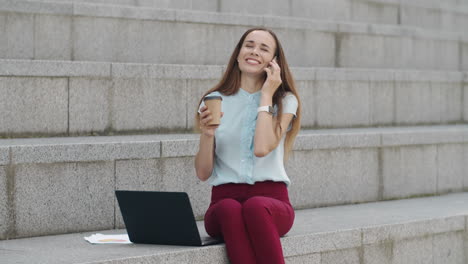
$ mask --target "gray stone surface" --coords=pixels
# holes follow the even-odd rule
[[[182,129],[186,129],[187,98],[187,93],[186,82],[182,80],[139,79],[116,79],[113,84],[112,127],[119,131],[146,130],[150,129],[155,130]]]
[[[30,14],[13,13],[7,12],[9,13],[0,13],[0,34],[3,36],[0,40],[0,58],[15,59],[32,59],[34,55],[34,15]]]
[[[402,127],[395,127],[381,130],[382,139],[381,144],[384,146],[391,146],[427,144],[457,143],[465,142],[466,137],[466,133],[463,129],[464,125],[456,125],[452,126],[424,126]]]
[[[12,147],[13,163],[17,164],[26,163],[45,163],[68,162],[109,161],[117,159],[139,159],[156,158],[160,157],[160,141],[154,141],[128,142],[128,138],[126,142],[120,142],[117,140],[110,144],[101,142],[94,143],[90,142],[84,142],[82,143],[74,142],[70,144],[53,144],[35,145],[16,146]]]
[[[86,77],[90,78],[95,77],[110,77],[110,63],[92,62],[55,61],[45,61],[35,60],[31,61],[27,60],[0,60],[1,65],[0,70],[0,76],[22,76],[53,77]]]
[[[285,259],[285,263],[288,264],[321,264],[321,255],[317,253],[315,254],[301,255],[297,256],[287,257]]]
[[[391,82],[379,81],[381,82],[374,81],[370,81],[369,86],[369,93],[370,91],[369,100],[369,125],[373,126],[380,125],[387,125],[392,123],[395,119],[395,107],[394,88],[394,84]]]
[[[162,191],[166,190],[163,181],[163,159],[147,159],[145,160],[124,160],[116,161],[115,170],[116,190],[128,190],[151,191]],[[115,228],[124,228],[124,225],[119,206],[116,199],[115,204]]]
[[[351,21],[393,24],[398,24],[450,31],[466,31],[465,27],[468,16],[468,8],[460,2],[442,3],[431,1],[407,1],[403,2],[393,1],[383,1],[375,0],[371,1],[353,0],[295,0],[288,3],[280,0],[272,1],[259,0],[251,1],[238,1],[234,4],[227,0],[220,1],[192,0],[175,1],[161,0],[93,0],[60,0],[61,2],[92,3],[149,7],[207,11],[211,12],[238,13],[253,15],[284,16],[345,21]],[[35,4],[31,7],[11,4],[8,6],[39,12],[51,13],[51,6]],[[57,10],[67,11],[71,12],[72,7],[64,4],[60,8],[53,6]],[[257,10],[256,6],[261,6],[263,11]],[[110,8],[114,6],[106,6]]]
[[[463,90],[463,103],[464,101],[463,110],[463,119],[465,122],[468,121],[468,104],[464,103],[467,102],[468,102],[468,73],[467,76],[465,78]]]
[[[465,216],[465,231],[463,235],[464,239],[464,245],[465,259],[467,259],[468,257],[468,255],[465,253],[468,252],[468,216]]]
[[[468,41],[465,40],[461,45],[462,53],[460,56],[461,56],[461,70],[466,71],[468,71]]]
[[[316,126],[317,114],[317,110],[316,93],[316,89],[313,81],[296,81],[296,85],[300,98],[302,104],[301,115],[301,127],[305,128],[312,127]]]
[[[349,1],[337,0],[330,1],[322,0],[312,0],[314,1],[306,0],[295,0],[291,2],[291,16],[304,17],[313,17],[319,19],[334,19],[347,20],[351,17],[349,9],[350,9],[350,5]],[[322,8],[317,8],[318,5]]]
[[[9,11],[13,11],[21,13],[24,12],[32,12],[42,14],[73,14],[73,5],[70,3],[57,3],[55,0],[54,3],[46,3],[38,1],[23,1],[5,0],[1,0],[1,6],[2,10]],[[49,2],[51,1],[46,1]]]
[[[440,193],[462,191],[464,184],[464,179],[467,172],[468,167],[464,161],[464,149],[468,146],[465,144],[446,144],[442,145],[437,145],[437,192]]]
[[[390,64],[391,66],[418,69],[436,69],[455,70],[458,68],[457,63],[459,55],[455,48],[457,43],[455,40],[439,40],[427,37],[423,38],[412,38],[402,37],[394,38],[384,37],[380,35],[360,35],[347,33],[341,40],[341,46],[339,64],[342,67],[356,67],[357,64],[361,67],[376,68],[382,68]],[[400,53],[408,51],[407,47],[412,47],[412,52],[406,56]],[[448,52],[445,56],[441,53],[441,49],[446,50]],[[355,30],[348,26],[345,30]],[[385,28],[378,27],[379,31]],[[360,47],[359,51],[356,47]],[[403,33],[394,32],[399,34]]]
[[[393,5],[386,3],[381,3],[369,1],[351,1],[351,7],[350,12],[352,15],[352,20],[363,22],[374,23],[394,24],[398,24],[398,18],[399,8],[397,5]]]
[[[186,139],[174,140],[161,141],[161,157],[175,157],[194,156],[197,154],[199,147],[199,135],[191,135],[192,137]]]
[[[323,253],[321,254],[322,264],[332,264],[336,263],[351,264],[360,264],[359,253],[358,249],[348,249],[346,250],[341,250]]]
[[[110,44],[115,42],[115,35],[118,29],[116,23],[104,23],[108,20],[106,18],[80,17],[76,17],[73,22],[75,29],[73,36],[73,47],[74,45],[73,53],[74,59],[80,61],[98,61],[98,57],[100,61],[114,61],[112,58],[115,47]],[[89,38],[94,41],[89,42]]]
[[[462,103],[460,99],[461,95],[461,91],[460,86],[453,84],[446,84],[438,83],[438,84],[418,82],[419,83],[397,83],[396,87],[395,96],[396,122],[400,124],[430,123],[441,122],[451,122],[461,119],[461,113]]]
[[[56,53],[52,59],[63,59],[70,45],[63,46],[72,39],[73,43],[72,60],[135,62],[201,64],[224,64],[232,49],[232,45],[239,37],[243,30],[255,25],[264,25],[275,29],[281,39],[289,39],[285,43],[285,49],[291,65],[304,66],[379,67],[452,70],[459,70],[459,34],[384,25],[371,25],[352,23],[307,20],[281,17],[261,17],[257,15],[229,14],[181,10],[138,8],[113,5],[97,5],[80,3],[73,6],[73,31],[70,37],[64,23],[58,28],[48,33],[58,37],[50,48],[59,52],[37,50],[41,52],[34,54],[34,41],[25,41],[21,43],[33,43],[23,49],[31,54],[22,56],[23,51],[7,52],[14,58],[48,58]],[[48,13],[56,15],[56,19],[71,19],[68,11],[53,7],[55,3],[47,3],[53,9]],[[364,8],[368,10],[376,9],[373,16],[385,17],[387,13],[386,7],[382,8],[375,4]],[[206,48],[214,38],[229,40],[224,42],[216,42],[213,49]],[[12,26],[6,26],[11,32],[9,39],[21,34]],[[37,14],[37,20],[50,20],[49,16]],[[300,53],[292,52],[304,46],[310,47]],[[333,32],[337,32],[345,34],[336,40]],[[41,7],[32,9],[24,12],[40,12]],[[174,49],[173,43],[187,43]],[[18,8],[10,7],[8,16]],[[19,16],[20,23],[34,23],[25,21]],[[154,49],[154,43],[160,43],[159,47]],[[33,35],[22,33],[21,37]],[[278,3],[274,5],[281,10]],[[23,15],[32,17],[31,13]],[[6,43],[3,49],[9,48]],[[335,54],[338,48],[340,53]]]
[[[354,67],[351,65],[360,65],[366,68],[379,68],[379,65],[382,65],[384,60],[384,52],[382,48],[384,44],[384,38],[381,36],[371,36],[360,34],[355,34],[347,33],[342,35],[341,40],[338,61],[338,65],[341,67]],[[359,50],[356,49],[360,46]]]
[[[64,78],[18,78],[0,77],[0,93],[4,95],[0,99],[0,110],[1,114],[0,119],[1,126],[0,133],[5,134],[10,134],[41,133],[52,134],[65,133],[67,130],[67,102],[68,98],[67,91],[67,80]]]
[[[464,156],[465,171],[463,179],[463,182],[464,190],[467,190],[468,188],[468,172],[467,174],[468,166],[465,164],[468,164],[468,146],[465,145],[464,149],[464,153],[463,158]],[[467,230],[468,232],[468,229]]]
[[[394,254],[393,263],[401,264],[406,263],[422,264],[429,263],[433,263],[433,260],[432,237],[425,237],[402,241],[394,244]]]
[[[409,197],[414,195],[433,194],[437,192],[437,147],[430,145],[426,146],[414,147],[414,146],[394,148],[384,148],[382,152],[382,158],[383,196],[384,199]]]
[[[311,67],[310,60],[314,61],[314,67],[331,67],[336,66],[335,63],[337,57],[336,50],[336,41],[334,35],[330,33],[315,32],[311,30],[307,30],[303,32],[298,31],[297,34],[291,34],[288,36],[280,39],[284,39],[282,43],[285,50],[289,65],[300,67]],[[296,50],[302,50],[302,47],[309,47],[303,50],[302,56],[300,56],[300,52],[293,52]],[[290,45],[289,39],[295,39],[296,41],[294,46]],[[304,36],[302,41],[301,37]]]
[[[466,252],[464,254],[464,241],[463,232],[452,232],[454,233],[449,233],[437,235],[433,237],[433,249],[434,264],[442,264],[446,263],[461,264],[466,263],[467,259]]]
[[[10,163],[10,151],[9,147],[0,147],[0,166],[2,165],[6,165]]]
[[[291,200],[293,205],[298,208],[309,208],[312,206],[320,206],[333,204],[363,202],[376,200],[378,196],[379,184],[378,173],[377,150],[373,149],[342,149],[340,150],[319,150],[295,152],[287,164],[286,169],[291,180],[290,193]]]
[[[70,78],[69,83],[69,132],[73,134],[87,132],[104,132],[105,130],[109,130],[110,126],[112,95],[112,81],[108,79]]]
[[[25,237],[41,235],[113,228],[114,210],[114,166],[112,162],[99,162],[97,163],[75,163],[18,165],[15,169],[15,191],[14,195],[15,211],[15,231],[17,237]]]
[[[28,64],[24,61],[14,60],[1,60],[0,75],[31,76],[55,77],[59,76],[68,77],[82,76],[85,78],[70,78],[68,84],[70,88],[70,109],[68,130],[71,134],[78,132],[87,133],[97,131],[108,133],[115,131],[160,131],[179,130],[192,131],[195,108],[202,94],[217,83],[222,73],[222,66],[166,65],[119,63],[67,62],[35,61]],[[460,122],[464,120],[462,112],[466,111],[461,99],[462,93],[460,82],[463,78],[462,73],[452,72],[441,73],[437,72],[379,70],[292,68],[298,77],[297,85],[303,104],[302,128],[334,128],[359,126],[437,124]],[[157,115],[150,98],[156,97],[165,104],[175,99],[175,93],[165,93],[164,89],[179,90],[187,89],[185,100],[175,102],[186,106],[186,117],[167,121],[163,117],[168,115]],[[137,100],[129,95],[137,87],[141,88]],[[21,89],[10,90],[13,95],[20,97]],[[112,79],[95,78],[109,76],[112,65]],[[111,125],[108,119],[112,119],[121,130]],[[454,137],[444,137],[447,142],[454,142]],[[27,81],[24,89],[32,89]],[[148,98],[147,93],[159,93]],[[24,128],[16,133],[27,133]],[[107,110],[112,104],[115,111]],[[178,109],[175,114],[183,115]],[[37,78],[37,80],[49,80],[46,78]],[[134,102],[139,107],[132,107]],[[40,133],[48,133],[42,129]],[[99,100],[97,104],[92,100]]]
[[[430,82],[423,83],[419,82],[417,83],[404,84],[398,83],[396,84],[395,93],[395,99],[396,121],[401,124],[423,123],[438,122],[440,121],[440,115],[437,108],[440,104],[440,89],[436,87],[431,87]]]
[[[211,186],[206,182],[201,182],[196,175],[194,165],[194,157],[185,157],[183,158],[173,158],[163,159],[162,168],[163,176],[163,180],[162,180],[165,190],[170,191],[174,191],[187,192],[190,198],[192,208],[197,219],[202,219],[209,205],[211,198]]]
[[[195,81],[208,79],[212,79],[218,81],[222,76],[223,71],[223,66],[213,65],[199,65],[155,64],[127,63],[112,63],[112,78],[149,78],[172,79],[188,79],[191,81]],[[206,87],[207,91],[208,87]]]
[[[0,240],[5,238],[9,229],[9,219],[8,196],[9,194],[7,186],[7,167],[5,166],[0,166]]]
[[[369,86],[368,82],[352,82],[348,81],[344,82],[340,81],[317,81],[316,86],[317,96],[316,100],[317,106],[317,124],[322,127],[345,126],[353,125],[356,126],[364,126],[369,124],[370,109]]]
[[[317,232],[312,236],[302,235],[295,229],[297,226],[304,228],[303,224],[307,221],[300,216],[300,211],[296,213],[295,223],[292,230],[281,240],[282,244],[285,257],[286,256],[307,255],[313,253],[317,253],[352,248],[360,246],[360,239],[361,235],[359,229],[351,230],[346,230],[336,231],[338,230]],[[303,223],[298,224],[299,220]],[[299,235],[299,238],[294,236]]]
[[[464,86],[456,83],[443,83],[437,84],[431,83],[431,87],[439,87],[441,94],[441,100],[439,112],[441,122],[458,122],[463,119],[463,115],[464,101],[462,101],[463,93],[462,91]]]
[[[395,226],[400,229],[409,222],[409,227],[400,232],[407,235],[403,243],[395,247],[398,258],[405,260],[406,254],[410,254],[412,248],[415,253],[419,250],[413,241],[422,239],[436,240],[439,232],[448,234],[438,239],[441,243],[445,239],[458,238],[449,234],[458,233],[446,230],[451,224],[443,219],[455,220],[462,219],[462,231],[464,227],[464,214],[466,214],[466,192],[444,196],[343,206],[331,207],[296,211],[296,219],[292,230],[282,239],[282,243],[286,257],[304,259],[300,256],[357,248],[361,246],[361,229],[369,230],[376,229],[375,233],[380,234],[380,225]],[[97,246],[86,243],[82,238],[96,232],[92,232],[35,238],[0,241],[0,247],[4,253],[0,255],[0,262],[9,261],[43,263],[81,263],[85,262],[100,263],[149,263],[185,263],[190,258],[198,259],[198,253],[206,255],[202,263],[226,263],[224,245],[219,245],[199,248],[155,245],[103,245]],[[420,229],[417,224],[421,222],[428,232],[421,238],[420,233],[411,231]],[[406,259],[417,258],[418,262],[426,256],[422,254],[416,254]],[[102,233],[125,233],[125,229],[99,232]],[[428,222],[440,228],[428,228]],[[436,255],[431,242],[431,254]],[[446,248],[439,251],[444,254]],[[413,263],[404,261],[396,263]],[[460,254],[453,252],[454,256]],[[199,222],[199,227],[204,224]],[[50,248],[56,249],[50,252]],[[413,243],[408,245],[408,241]]]
[[[393,254],[393,245],[392,241],[387,243],[374,244],[368,245],[364,245],[363,248],[363,263],[366,264],[392,264]]]
[[[50,59],[61,60],[72,60],[72,18],[69,16],[49,16],[45,15],[43,16],[37,16],[34,23],[35,28],[34,29],[34,59],[41,59],[46,60]]]
[[[289,8],[290,4],[287,2],[282,1],[282,2],[277,1],[259,0],[251,1],[243,0],[234,2],[226,0],[221,0],[219,5],[221,9],[220,10],[221,12],[232,13],[242,13],[246,14],[247,13],[261,15],[271,15],[288,16],[290,12],[289,13]],[[260,6],[263,8],[254,9],[253,6]]]
[[[123,159],[139,159],[165,157],[181,157],[194,155],[197,149],[199,134],[156,134],[152,135],[114,136],[86,137],[42,138],[20,139],[0,139],[0,146],[4,147],[1,163],[7,164],[9,160],[8,155],[8,147],[12,147],[13,155],[13,163],[48,163],[74,161],[89,161]],[[426,147],[433,147],[437,144],[457,143],[465,143],[468,135],[466,125],[457,125],[453,126],[436,126],[376,128],[362,128],[344,129],[302,130],[296,139],[294,150],[299,151],[324,150],[341,150],[357,148],[375,148],[391,146],[397,150],[402,146],[412,146],[416,149],[422,149]],[[159,149],[162,143],[163,150]]]
[[[461,216],[456,216],[444,218],[432,218],[428,220],[410,221],[400,221],[400,223],[391,225],[387,224],[376,226],[372,228],[364,228],[362,231],[362,243],[367,245],[368,244],[387,242],[391,240],[395,241],[408,239],[414,237],[428,237],[433,234],[440,234],[449,232],[464,231],[464,216],[460,215]]]
[[[294,150],[330,149],[350,148],[379,147],[381,144],[380,137],[381,137],[377,130],[363,129],[322,129],[320,130],[302,130],[301,135],[296,138]]]

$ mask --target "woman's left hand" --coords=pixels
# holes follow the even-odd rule
[[[277,62],[275,57],[269,64],[269,66],[265,68],[264,69],[267,74],[267,77],[265,82],[263,85],[262,89],[262,93],[267,94],[271,96],[273,96],[276,91],[282,83],[281,76],[281,70]]]

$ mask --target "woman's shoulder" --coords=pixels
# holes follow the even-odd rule
[[[205,96],[223,96],[223,94],[222,94],[218,91],[214,91],[210,93]]]
[[[294,102],[298,102],[298,100],[296,96],[291,92],[286,92],[282,99],[283,103]]]

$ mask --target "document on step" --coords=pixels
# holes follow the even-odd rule
[[[84,237],[85,240],[92,244],[132,244],[132,243],[129,239],[128,234],[116,234],[106,235],[99,233],[92,235],[88,237]]]

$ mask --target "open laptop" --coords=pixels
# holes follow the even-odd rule
[[[209,237],[201,237],[197,226],[188,195],[184,192],[167,192],[145,191],[125,191],[115,191],[116,195],[130,241],[136,243],[174,245],[195,246],[202,246],[222,243],[222,241]]]

